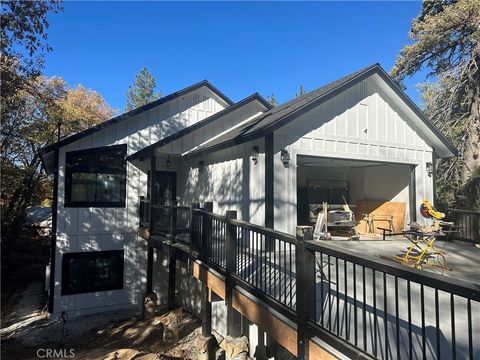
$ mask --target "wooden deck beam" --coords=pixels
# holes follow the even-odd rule
[[[232,288],[232,307],[253,323],[262,328],[276,341],[296,357],[297,355],[297,332],[295,324],[270,307],[262,301],[238,287]],[[201,281],[221,298],[225,300],[225,280],[224,276],[209,269],[199,261],[193,262],[193,276]],[[316,343],[310,340],[309,354],[311,359],[336,359],[336,357]]]

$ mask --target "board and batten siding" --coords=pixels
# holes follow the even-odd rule
[[[264,225],[265,179],[264,165],[265,161],[264,148],[264,139],[258,140],[231,147],[227,149],[191,159],[184,163],[181,172],[178,194],[182,194],[181,203],[188,204],[198,202],[213,201],[213,212],[224,215],[226,210],[237,210],[237,218],[259,225]],[[253,146],[259,146],[260,152],[256,166],[250,157]],[[198,165],[199,161],[204,161],[204,168],[200,171]]]
[[[426,162],[432,162],[432,147],[428,145],[413,125],[412,121],[395,106],[394,101],[388,98],[371,78],[362,81],[340,93],[281,128],[274,132],[274,157],[275,229],[294,234],[297,216],[296,211],[297,197],[296,171],[298,155],[318,156],[341,159],[366,160],[411,165],[415,166],[417,208],[422,198],[433,200],[433,185],[432,178],[427,176]],[[285,168],[280,160],[280,151],[285,148],[289,150],[292,159],[289,167]],[[417,219],[421,219],[417,209]]]
[[[146,276],[146,241],[137,236],[139,196],[145,192],[147,179],[145,169],[141,169],[142,164],[127,163],[126,208],[64,207],[65,183],[65,153],[71,151],[122,144],[127,144],[127,154],[129,155],[185,127],[193,124],[225,108],[227,104],[207,88],[202,87],[130,118],[119,122],[63,147],[59,151],[59,161],[56,259],[55,268],[54,312],[83,313],[100,311],[105,307],[140,307],[145,290]],[[124,289],[111,291],[61,296],[61,282],[62,254],[68,252],[108,250],[117,250],[122,248],[125,253],[124,280]]]
[[[197,147],[228,130],[244,122],[251,120],[258,116],[266,110],[265,106],[257,101],[252,101],[234,110],[210,123],[199,128],[186,135],[167,144],[157,150],[157,154],[160,153],[183,154]]]

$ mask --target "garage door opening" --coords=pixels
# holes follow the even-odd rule
[[[347,204],[354,217],[355,221],[360,222],[357,226],[360,235],[370,235],[383,233],[380,228],[389,228],[396,232],[403,230],[410,220],[409,211],[409,190],[411,178],[411,166],[406,164],[388,163],[372,161],[366,161],[307,156],[299,156],[297,160],[297,224],[315,226],[318,215],[322,210],[323,203],[327,203],[329,209],[344,209]]]

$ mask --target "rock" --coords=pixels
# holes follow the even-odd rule
[[[136,356],[131,360],[157,360],[160,358],[156,355],[158,354],[149,353],[147,354],[142,355],[138,356]]]
[[[198,353],[198,360],[212,360],[216,359],[220,357],[221,359],[221,355],[218,350],[219,348],[217,340],[213,335],[206,337],[200,335],[196,337],[196,338],[194,343]]]
[[[164,342],[171,344],[178,341],[179,337],[179,324],[182,317],[182,308],[172,310],[168,315],[164,316],[163,322],[164,326],[163,337]]]
[[[148,319],[151,319],[155,317],[155,312],[157,305],[158,300],[158,296],[154,293],[152,292],[147,294],[144,299],[144,317]]]
[[[248,340],[247,336],[243,336],[239,338],[234,338],[227,336],[224,340],[223,344],[225,349],[226,359],[235,360],[247,360],[249,351]]]
[[[133,349],[118,349],[107,354],[102,360],[130,360],[134,358],[136,359],[136,356],[141,353],[137,350]]]
[[[178,320],[174,319],[169,322],[169,323],[165,325],[163,334],[163,338],[164,342],[169,343],[169,344],[177,342],[179,337],[179,331]]]

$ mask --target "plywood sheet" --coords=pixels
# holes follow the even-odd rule
[[[398,232],[403,230],[405,225],[406,206],[405,202],[372,201],[369,200],[358,201],[355,213],[356,220],[360,222],[357,227],[360,234],[366,234],[367,230],[367,225],[364,219],[364,214],[391,215],[393,216],[394,230]],[[374,228],[376,234],[382,234],[382,230],[376,229],[379,227],[388,228],[388,221],[375,221]]]

